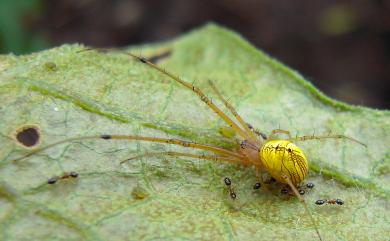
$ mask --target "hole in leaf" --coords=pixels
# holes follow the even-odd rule
[[[24,126],[23,126],[16,131],[15,138],[18,143],[26,147],[31,147],[35,146],[39,143],[41,136],[40,132],[38,127],[34,125],[26,125]]]

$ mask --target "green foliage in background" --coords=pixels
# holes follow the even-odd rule
[[[11,52],[17,54],[28,53],[34,51],[41,50],[48,47],[48,43],[43,36],[38,34],[29,32],[28,28],[29,20],[27,20],[42,11],[43,5],[41,0],[30,0],[24,1],[16,0],[0,0],[0,53],[7,53]]]
[[[191,149],[152,143],[95,140],[67,143],[16,163],[11,160],[28,152],[10,138],[16,129],[26,124],[37,124],[43,133],[42,144],[48,144],[68,137],[97,134],[133,134],[149,136],[172,137],[231,148],[236,146],[236,138],[221,135],[226,125],[192,93],[164,76],[121,53],[78,52],[83,46],[65,45],[57,48],[26,56],[16,57],[11,55],[0,57],[0,239],[7,240],[243,240],[316,240],[313,224],[296,198],[285,197],[280,194],[280,186],[255,192],[252,187],[256,181],[253,169],[221,163],[185,158],[157,157],[142,158],[120,165],[121,160],[143,153],[170,150],[196,153]],[[132,48],[131,52],[149,57],[167,52],[171,53],[160,59],[159,64],[204,89],[210,97],[213,93],[205,80],[212,79],[223,93],[249,123],[267,133],[279,127],[300,135],[334,132],[351,136],[367,144],[367,149],[353,142],[335,140],[299,142],[309,158],[311,170],[308,181],[316,183],[315,188],[305,196],[310,209],[317,221],[324,240],[386,240],[389,231],[390,167],[390,113],[341,103],[324,96],[297,73],[257,50],[236,34],[214,25],[209,25],[168,43]],[[60,181],[54,185],[45,184],[48,179],[67,171],[77,171],[80,178]],[[230,200],[222,179],[227,176],[232,179],[238,197],[236,201]],[[321,199],[341,198],[346,202],[343,206],[315,206],[314,201]],[[217,99],[212,99],[221,106]]]

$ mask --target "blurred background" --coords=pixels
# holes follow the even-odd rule
[[[213,21],[238,32],[256,46],[299,72],[325,93],[335,98],[349,103],[390,110],[390,0],[330,0],[326,1],[316,0],[223,0],[52,0],[0,0],[0,53],[25,54],[63,44],[77,42],[96,47],[117,47],[145,43],[149,43],[168,40],[184,32],[203,25],[208,22]]]

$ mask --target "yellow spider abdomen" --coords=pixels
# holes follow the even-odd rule
[[[271,176],[280,182],[285,183],[287,182],[283,177],[284,175],[290,178],[291,182],[295,185],[301,183],[305,178],[308,172],[308,163],[306,158],[302,150],[292,142],[285,140],[272,140],[265,143],[261,148],[259,153],[262,163]]]

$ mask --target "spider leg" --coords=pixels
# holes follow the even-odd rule
[[[221,93],[217,88],[214,83],[210,80],[208,80],[208,82],[211,87],[216,94],[219,99],[223,102],[225,106],[233,115],[241,125],[247,133],[251,136],[253,140],[257,140],[257,139],[255,135],[248,125],[242,118],[231,104],[225,99]]]
[[[163,138],[128,135],[98,135],[96,136],[89,136],[70,138],[56,142],[51,144],[34,150],[25,155],[15,159],[11,161],[16,162],[43,151],[58,145],[75,141],[99,139],[108,140],[115,140],[138,141],[155,142],[159,143],[177,145],[179,146],[208,151],[225,156],[232,157],[236,159],[241,159],[245,160],[245,157],[235,152],[231,151],[218,147],[192,142],[176,139]]]
[[[354,142],[364,146],[365,147],[367,147],[367,145],[355,139],[354,138],[339,134],[326,134],[328,135],[323,135],[317,136],[313,135],[309,136],[298,136],[294,138],[289,138],[290,141],[301,141],[312,140],[331,139],[346,139]]]
[[[240,159],[232,157],[218,156],[213,155],[197,154],[186,153],[170,151],[165,151],[167,152],[159,152],[147,153],[135,156],[127,159],[120,162],[120,164],[122,164],[128,161],[141,158],[142,157],[161,156],[165,155],[175,157],[181,157],[181,156],[194,158],[199,159],[207,160],[218,161],[228,162],[232,164],[241,164],[241,163]]]
[[[272,130],[272,131],[268,138],[269,139],[271,140],[275,138],[277,134],[285,134],[289,136],[289,139],[291,139],[291,133],[289,131],[280,129],[276,129]]]
[[[297,189],[292,182],[290,178],[286,174],[282,173],[281,175],[283,179],[284,179],[291,189],[295,195],[300,201],[303,205],[313,224],[316,232],[319,239],[320,240],[322,241],[322,238],[318,229],[318,227],[315,220],[310,211],[306,203],[304,198],[300,195]]]
[[[147,60],[146,59],[131,53],[126,53],[130,56],[140,61],[141,63],[146,64],[151,67],[163,74],[169,77],[180,84],[189,89],[193,92],[205,103],[218,115],[230,126],[243,138],[246,139],[250,138],[250,134],[245,131],[241,128],[230,118],[219,108],[204,94],[202,90],[190,83],[185,81],[178,76],[173,74],[170,72]]]

